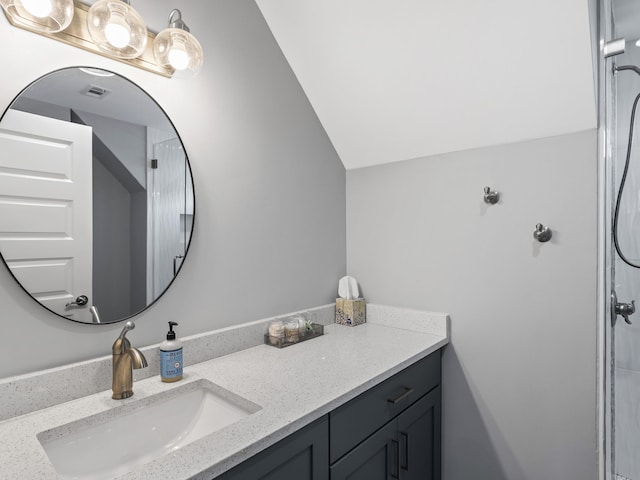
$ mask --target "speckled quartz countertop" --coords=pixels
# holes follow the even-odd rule
[[[184,368],[184,380],[173,384],[162,383],[157,376],[134,382],[134,397],[123,401],[111,400],[111,390],[91,395],[0,422],[0,479],[56,479],[56,473],[37,437],[39,433],[124,405],[148,401],[150,397],[201,379],[206,379],[262,407],[258,412],[163,457],[145,464],[118,478],[129,479],[211,479],[339,406],[411,364],[448,344],[448,327],[432,329],[413,328],[411,318],[396,318],[388,314],[378,323],[368,323],[355,327],[347,327],[333,324],[326,327],[324,336],[282,349],[260,345]]]

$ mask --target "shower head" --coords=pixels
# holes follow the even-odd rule
[[[640,75],[640,68],[636,66],[632,65],[626,65],[618,66],[614,65],[614,72],[626,70],[630,70],[635,72],[636,74]]]

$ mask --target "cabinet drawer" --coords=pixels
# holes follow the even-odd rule
[[[329,413],[330,431],[330,463],[333,463],[389,421],[398,415],[425,394],[440,384],[441,360],[441,352],[437,351],[405,369],[342,406]]]

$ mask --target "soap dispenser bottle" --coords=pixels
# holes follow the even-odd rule
[[[183,375],[183,355],[182,342],[176,339],[176,335],[172,328],[179,324],[170,320],[169,325],[169,332],[167,333],[166,340],[161,343],[160,348],[160,370],[162,382],[175,382],[181,380]]]

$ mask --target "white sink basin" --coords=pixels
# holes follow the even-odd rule
[[[225,427],[258,411],[261,407],[206,380],[200,380],[119,407],[39,434],[38,438],[61,479],[110,479],[128,472],[140,465],[151,461]]]

